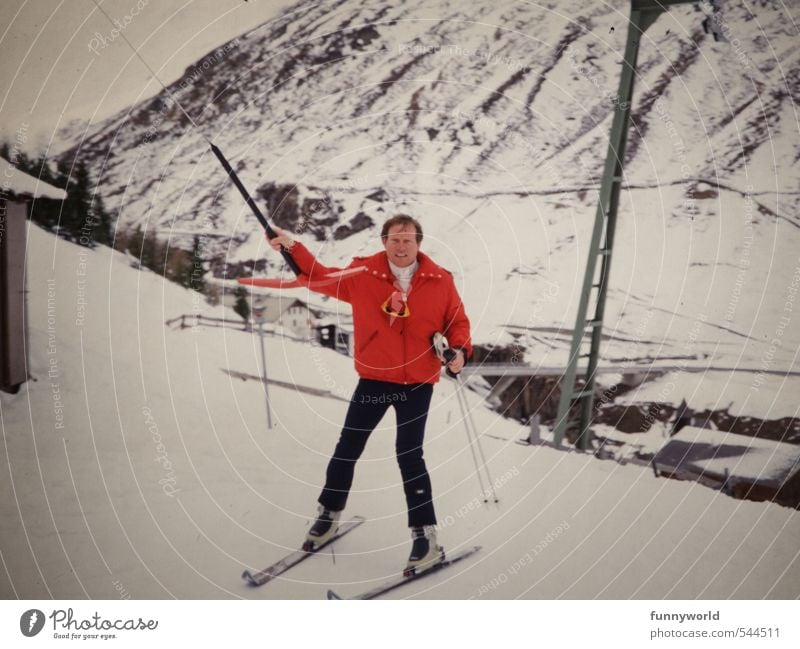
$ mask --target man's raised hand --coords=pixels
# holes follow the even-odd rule
[[[294,245],[295,241],[283,231],[274,227],[272,229],[278,235],[275,237],[270,239],[268,235],[265,236],[271,248],[277,252],[280,252],[282,247],[289,251]]]

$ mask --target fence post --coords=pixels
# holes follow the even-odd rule
[[[258,332],[260,340],[262,362],[263,378],[267,415],[268,429],[272,430],[272,421],[268,385],[266,358],[264,338],[265,309],[262,307],[254,307],[253,312],[254,319],[258,326]],[[246,321],[248,325],[250,321]]]
[[[541,417],[537,412],[530,417],[530,431],[528,441],[531,445],[535,444],[537,445],[541,443],[540,427]]]

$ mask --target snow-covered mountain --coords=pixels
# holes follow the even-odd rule
[[[267,252],[257,224],[206,145],[209,137],[228,155],[246,186],[282,226],[298,230],[328,264],[344,263],[356,252],[375,249],[380,221],[398,209],[420,217],[426,228],[425,249],[456,273],[480,343],[525,343],[530,363],[563,361],[576,309],[627,29],[629,3],[580,0],[550,3],[358,0],[299,2],[269,22],[207,53],[161,94],[94,127],[64,155],[88,158],[102,173],[99,190],[123,226],[220,232],[225,238],[208,240],[206,249],[235,261],[270,257],[270,274],[276,274],[281,260]],[[704,342],[701,358],[784,369],[795,365],[798,327],[778,327],[793,286],[800,221],[800,146],[796,107],[800,91],[800,46],[785,2],[729,3],[711,19],[728,41],[717,41],[701,27],[707,8],[673,7],[646,32],[641,47],[625,176],[606,316],[606,358],[631,358],[631,345],[655,343],[661,357],[697,357],[696,341]]]

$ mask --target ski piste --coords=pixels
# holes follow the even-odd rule
[[[431,568],[419,574],[412,574],[408,576],[399,575],[372,589],[354,597],[348,599],[365,600],[373,599],[379,596],[387,593],[405,584],[428,576],[436,573],[474,554],[480,550],[482,546],[474,546],[458,552]],[[332,590],[328,590],[327,597],[328,600],[338,600],[345,599]]]
[[[309,551],[299,549],[294,551],[275,563],[257,572],[245,570],[241,577],[253,586],[260,586],[270,581],[324,548],[328,546],[360,525],[365,522],[365,518],[360,516],[354,516],[352,520],[341,523],[339,529],[328,541],[317,548]]]

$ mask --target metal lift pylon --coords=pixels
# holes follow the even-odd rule
[[[594,386],[601,341],[603,320],[617,215],[618,202],[622,178],[639,44],[644,33],[670,5],[690,4],[693,0],[632,0],[627,37],[618,93],[616,98],[610,138],[582,289],[570,349],[568,363],[562,384],[558,412],[554,429],[554,445],[561,445],[569,423],[568,417],[574,403],[580,402],[580,415],[576,448],[585,450],[589,443],[589,429],[594,402]],[[585,371],[578,386],[578,364],[581,359],[587,359]],[[590,331],[590,350],[586,353],[581,353],[586,331]],[[587,318],[591,301],[594,314]]]

